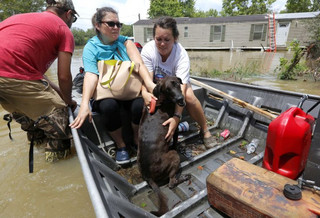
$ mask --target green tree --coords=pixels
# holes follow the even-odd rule
[[[194,17],[218,17],[219,13],[218,11],[214,9],[211,9],[207,11],[202,11],[200,10],[196,12]]]
[[[258,14],[263,14],[268,13],[268,11],[271,6],[275,1],[276,0],[223,0],[222,10],[221,14],[225,16],[249,15]]]
[[[85,31],[79,28],[75,28],[77,27],[71,29],[71,30],[73,34],[75,42],[76,47],[77,46],[82,45],[84,45],[86,41],[85,40]]]
[[[303,71],[304,70],[304,66],[300,63],[301,58],[303,57],[306,51],[305,49],[301,49],[300,43],[298,40],[294,40],[290,42],[289,48],[290,48],[294,51],[293,57],[290,61],[285,58],[280,58],[280,66],[275,69],[275,71],[279,70],[280,72],[277,76],[282,80],[295,80],[295,76],[299,74],[298,73]]]
[[[309,12],[311,8],[312,5],[311,0],[287,0],[286,7],[286,11],[287,13],[304,12]]]
[[[317,42],[320,46],[320,15],[319,15],[313,19],[306,21],[305,20],[306,27],[310,36],[312,41],[311,43]]]
[[[79,28],[75,27],[74,26],[71,30],[73,34],[76,46],[81,46],[85,45],[87,41],[91,38],[96,35],[96,33],[94,29],[92,28],[85,31]]]
[[[126,25],[124,23],[121,29],[121,35],[128,36],[133,36],[133,26],[131,25]]]
[[[0,21],[1,21],[13,15],[23,13],[44,11],[46,6],[46,2],[43,0],[1,0],[0,3]]]
[[[311,8],[311,11],[320,11],[320,0],[314,0]]]
[[[315,81],[320,79],[320,51],[320,16],[319,14],[316,18],[305,21],[307,29],[307,31],[311,38],[311,40],[308,47],[307,46],[306,59],[306,63],[308,67],[309,71],[312,75]]]
[[[195,0],[181,0],[179,1],[182,9],[182,13],[184,17],[194,17],[195,11]]]
[[[180,2],[177,0],[150,0],[150,7],[148,10],[148,14],[150,19],[157,18],[163,16],[181,17],[184,15],[183,14]]]
[[[96,32],[94,28],[89,28],[91,29],[87,29],[87,31],[85,33],[85,42],[86,42],[91,38],[96,35]]]
[[[195,0],[150,0],[150,7],[148,10],[148,14],[150,19],[157,18],[162,16],[183,17],[217,17],[219,13],[215,10],[214,9],[210,9],[207,11],[196,10],[195,7]]]

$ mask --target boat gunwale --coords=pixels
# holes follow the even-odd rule
[[[225,81],[217,79],[198,77],[192,76],[192,78],[197,79],[201,81],[205,81],[206,84],[211,85],[215,83],[224,84],[229,85],[233,87],[247,88],[256,90],[261,91],[265,91],[269,93],[276,94],[286,95],[294,97],[301,97],[305,94],[297,92],[272,89],[268,87],[254,85],[248,84],[238,83],[230,81]],[[92,189],[88,187],[92,185],[90,181],[88,183],[87,180],[93,180],[93,181],[97,180],[93,177],[92,172],[86,173],[89,170],[82,166],[83,158],[78,157],[81,165],[92,203],[94,207],[95,211],[97,217],[107,217],[107,213],[105,205],[103,204],[103,200],[101,200],[101,196],[97,197],[102,201],[96,200],[96,193],[91,193]],[[218,150],[222,149],[227,142],[218,146],[203,153],[196,157],[193,161],[189,162],[190,161],[185,161],[181,163],[181,168],[183,169],[187,168],[190,164],[193,164],[199,161],[205,157],[208,156]],[[261,152],[252,158],[247,161],[254,164],[264,157],[263,156],[264,152]],[[147,187],[147,183],[144,181],[134,186],[138,192]],[[180,209],[174,208],[164,215],[164,217],[169,217],[166,215],[173,214],[177,215],[181,213]],[[314,95],[308,95],[308,100],[320,100],[320,96]],[[206,93],[210,92],[200,88]],[[76,147],[77,153],[80,148]],[[81,143],[80,145],[83,152],[84,152]],[[87,176],[91,177],[93,178],[86,179]],[[236,136],[233,138],[242,138]],[[89,162],[88,158],[84,159]],[[100,212],[104,210],[105,213]],[[77,130],[76,133],[79,137]],[[178,209],[179,211],[173,212]],[[74,131],[71,133],[74,134]],[[190,200],[191,198],[187,199]],[[72,117],[73,120],[73,114]],[[99,190],[98,193],[99,196]]]

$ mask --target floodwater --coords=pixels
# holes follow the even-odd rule
[[[293,57],[293,52],[285,51],[279,51],[275,53],[271,52],[251,51],[232,51],[234,52],[226,51],[192,51],[187,53],[189,53],[191,65],[191,71],[194,75],[198,75],[199,72],[216,70],[221,71],[228,71],[241,73],[245,76],[234,74],[239,82],[244,82],[262,86],[270,87],[275,89],[292,91],[296,92],[300,92],[308,94],[320,95],[320,82],[314,82],[311,77],[307,78],[307,81],[303,79],[299,79],[295,81],[285,81],[277,79],[277,74],[275,70],[279,65],[280,58],[285,58],[289,60]],[[247,72],[252,75],[249,76],[245,75],[246,71]]]
[[[25,132],[21,130],[19,125],[15,122],[11,123],[13,141],[10,140],[8,135],[9,131],[5,121],[1,119],[6,112],[0,107],[0,167],[1,171],[0,176],[0,217],[69,217],[86,218],[95,217],[95,215],[77,156],[75,151],[73,151],[73,156],[67,160],[63,160],[53,164],[45,163],[44,148],[34,148],[34,173],[29,174],[28,159],[29,146]],[[82,51],[77,50],[74,55],[72,69],[75,73],[81,65],[81,55]],[[55,75],[56,69],[56,61],[48,73],[49,78],[56,82],[57,80]]]
[[[12,130],[13,141],[9,141],[7,123],[1,119],[6,112],[0,106],[0,135],[1,147],[0,154],[0,166],[1,170],[0,179],[0,217],[95,217],[94,211],[91,202],[82,173],[79,161],[75,153],[71,158],[52,164],[44,162],[44,150],[40,148],[35,150],[34,159],[34,174],[28,174],[28,144],[26,135],[14,121],[11,125]],[[320,95],[320,83],[297,81],[281,81],[277,80],[273,70],[279,63],[279,58],[284,57],[289,58],[293,55],[289,52],[268,53],[245,51],[246,52],[212,51],[190,51],[191,69],[193,73],[207,70],[210,71],[214,69],[222,71],[233,69],[242,69],[251,66],[260,73],[254,77],[243,79],[245,81],[264,86],[269,86],[273,88],[282,89]],[[77,74],[79,68],[82,64],[81,58],[82,50],[78,48],[75,52],[72,63],[72,67],[73,77]],[[47,74],[52,80],[56,82],[56,63],[54,63]]]

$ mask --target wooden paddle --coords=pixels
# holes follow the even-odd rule
[[[192,78],[190,78],[191,83],[195,85],[199,86],[208,90],[214,93],[224,97],[228,99],[233,101],[235,103],[239,104],[241,107],[246,108],[263,116],[271,120],[275,119],[277,116],[266,111],[262,110],[262,109],[250,104],[243,101],[230,95],[212,87],[208,85],[196,80]]]

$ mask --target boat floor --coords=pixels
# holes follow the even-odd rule
[[[208,203],[206,180],[209,174],[234,157],[242,159],[250,163],[261,166],[264,153],[268,128],[270,120],[265,117],[251,111],[200,88],[194,88],[195,93],[201,103],[210,126],[210,132],[218,139],[218,144],[210,149],[206,150],[199,136],[199,128],[186,112],[183,117],[183,121],[187,121],[190,126],[190,130],[181,134],[177,148],[181,161],[180,167],[183,174],[191,174],[191,179],[170,190],[166,183],[159,188],[167,195],[169,211],[161,217],[219,217],[224,216]],[[154,217],[148,212],[158,210],[158,200],[152,189],[142,179],[138,168],[134,148],[131,153],[131,164],[120,168],[110,156],[113,152],[109,151],[116,146],[106,133],[100,121],[100,116],[94,114],[92,123],[85,122],[80,131],[81,147],[84,151],[86,160],[91,170],[84,175],[92,173],[95,184],[101,198],[102,203],[97,201],[95,193],[91,194],[96,208],[106,211],[113,216],[124,217]],[[286,111],[290,107],[298,104],[303,94],[280,91],[234,83],[209,80],[205,80],[210,86],[214,87],[253,105],[276,114]],[[247,154],[246,145],[254,139],[259,139],[260,143],[253,154]],[[305,111],[312,107],[316,101],[320,100],[319,96],[312,96],[304,103]],[[228,138],[221,140],[220,133],[226,129],[231,130]],[[314,117],[319,110],[312,112]]]
[[[264,146],[257,147],[256,152],[247,155],[246,146],[249,142],[242,138],[236,136],[231,133],[227,139],[220,137],[219,136],[223,129],[216,129],[211,127],[210,132],[217,141],[216,146],[208,150],[204,147],[203,143],[198,134],[198,128],[195,123],[190,123],[190,130],[187,132],[180,133],[177,149],[181,160],[181,164],[182,174],[191,174],[191,179],[180,184],[176,188],[170,189],[167,184],[160,186],[161,190],[164,192],[168,199],[169,210],[171,210],[183,203],[184,204],[193,197],[203,197],[203,201],[207,201],[206,192],[206,179],[208,175],[224,163],[235,157],[249,161],[260,155],[260,153],[264,151]],[[147,185],[142,178],[137,165],[135,156],[132,159],[132,164],[125,166],[116,172],[126,179],[130,183],[136,186],[138,192],[129,199],[135,205],[147,211],[152,211],[157,210],[158,206],[157,196]],[[211,208],[208,203],[203,203],[201,199],[202,204],[198,200],[197,204],[202,207],[207,207],[206,209],[212,211],[209,213],[219,213]],[[195,214],[197,210],[192,209]],[[216,158],[212,158],[213,154]],[[202,196],[201,193],[206,194]]]

